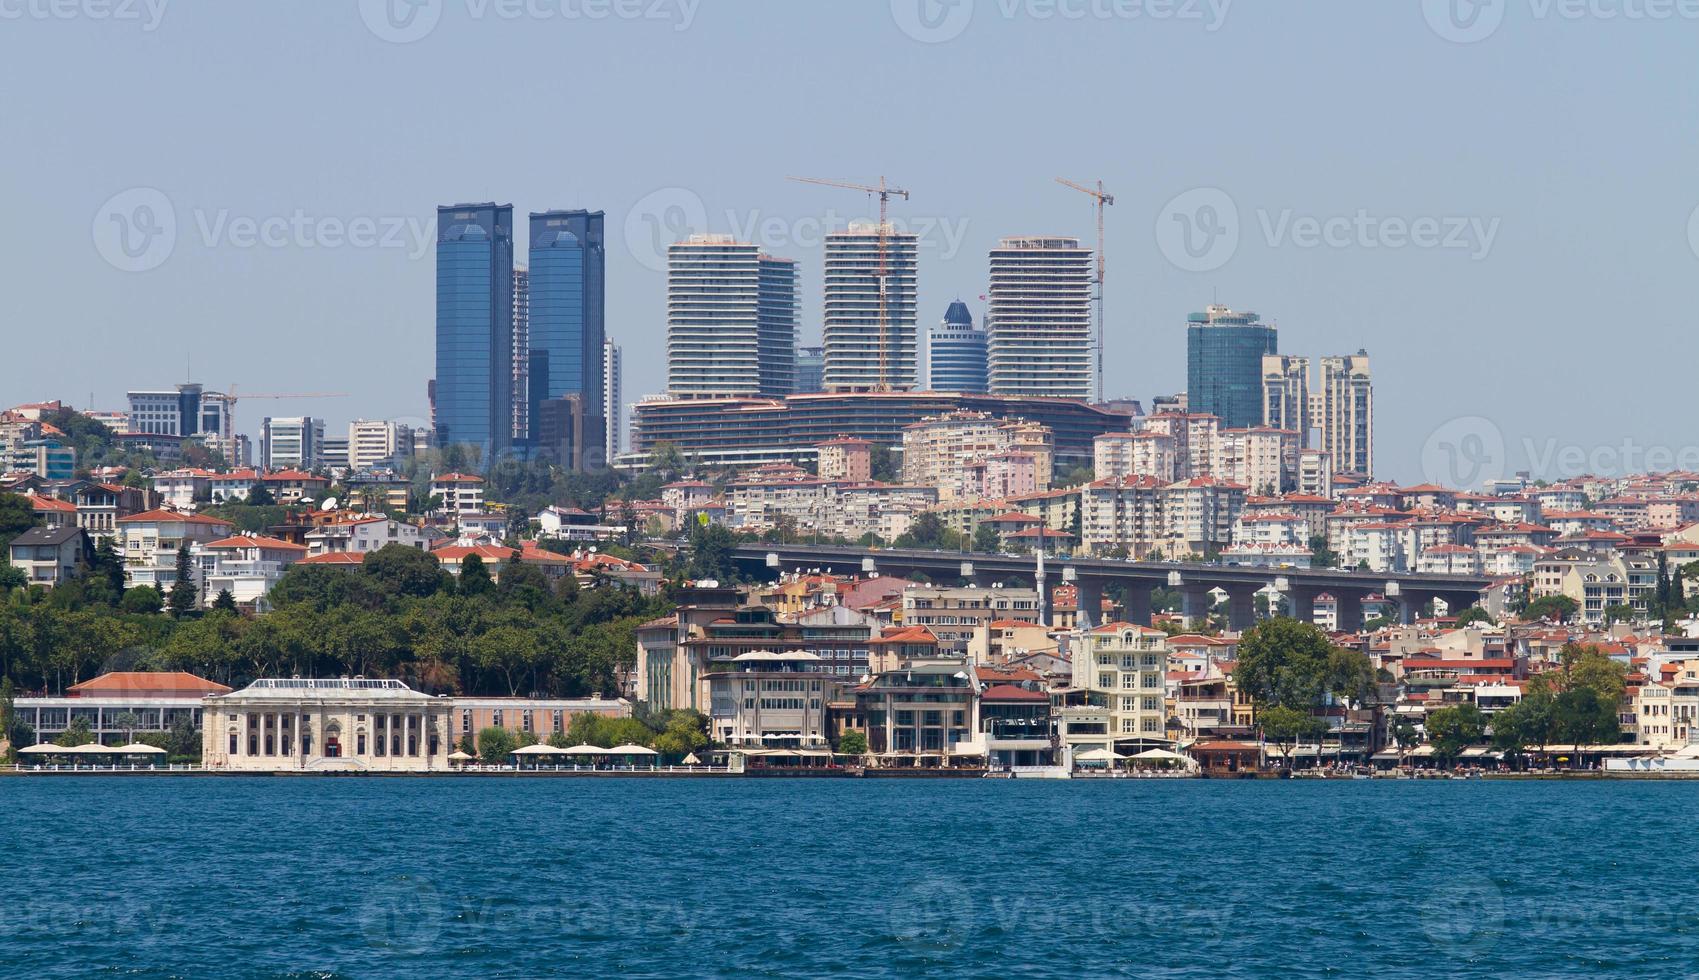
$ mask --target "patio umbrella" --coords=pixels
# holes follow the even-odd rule
[[[166,750],[142,743],[131,743],[109,750],[115,754],[122,754],[126,755],[139,754],[151,755],[158,754],[166,754]]]
[[[562,754],[569,755],[595,755],[606,754],[609,750],[597,746],[586,744],[580,744],[575,746],[562,750]]]
[[[1099,748],[1077,753],[1074,757],[1075,761],[1092,762],[1102,761],[1106,762],[1121,761],[1128,758],[1107,748]]]
[[[518,756],[539,756],[559,754],[563,752],[545,744],[539,743],[515,749],[512,754]]]
[[[647,755],[651,756],[659,754],[651,749],[630,743],[605,750],[607,754],[618,755]]]
[[[447,757],[452,762],[465,762],[473,760],[475,757],[461,750],[456,750]]]
[[[693,753],[691,753],[686,755],[682,761],[682,764],[689,765],[697,765],[701,764],[701,760]]]

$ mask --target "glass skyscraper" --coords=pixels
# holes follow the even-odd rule
[[[1263,424],[1263,356],[1278,353],[1276,327],[1262,324],[1255,312],[1236,312],[1223,305],[1211,305],[1203,312],[1189,315],[1187,329],[1188,373],[1187,399],[1189,412],[1218,416],[1223,428],[1246,428]]]
[[[927,338],[927,390],[985,393],[988,385],[987,338],[986,333],[975,329],[972,316],[965,303],[958,299],[950,304],[940,325],[930,328]]]
[[[587,412],[597,415],[596,425],[606,426],[606,420],[601,418],[604,396],[605,284],[604,213],[582,210],[554,210],[529,215],[529,336],[527,394],[532,441],[538,437],[537,407],[542,401],[578,394]],[[605,444],[605,438],[596,439],[598,447]]]
[[[468,444],[479,447],[485,465],[510,447],[513,422],[513,263],[512,206],[487,203],[438,207],[436,370],[434,400],[437,445]]]

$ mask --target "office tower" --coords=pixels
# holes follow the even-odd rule
[[[972,316],[965,303],[958,299],[949,305],[941,323],[928,329],[926,349],[927,390],[972,393],[985,393],[988,385],[987,350],[987,335],[974,327]]]
[[[1335,472],[1373,478],[1373,396],[1369,357],[1364,349],[1353,355],[1320,358],[1320,390],[1318,419],[1322,435],[1320,448],[1330,455]]]
[[[604,341],[602,366],[604,399],[602,413],[605,421],[607,434],[606,445],[606,459],[611,463],[621,451],[623,439],[623,361],[621,348],[610,340]]]
[[[824,392],[824,347],[798,347],[797,352],[795,394]]]
[[[380,468],[393,468],[402,460],[412,456],[414,451],[414,429],[402,423],[380,420],[357,420],[350,423],[348,437],[348,465],[351,470],[357,472]]]
[[[1312,422],[1309,383],[1309,358],[1272,354],[1262,356],[1262,425],[1297,432],[1302,444],[1307,445]]]
[[[604,402],[603,374],[605,266],[603,211],[556,210],[530,214],[528,270],[530,299],[528,316],[527,415],[533,415],[539,402],[572,394],[581,397],[585,425],[606,427],[600,416]],[[605,436],[596,440],[598,446],[605,443]]]
[[[763,255],[754,244],[736,242],[727,235],[694,235],[668,248],[668,393],[676,398],[788,394],[794,381],[795,341],[798,314],[795,261]]]
[[[319,464],[328,470],[337,471],[345,471],[349,468],[350,441],[344,437],[325,437],[320,440],[319,455]]]
[[[455,443],[477,446],[486,464],[510,446],[513,421],[513,261],[512,206],[489,203],[438,207],[436,370],[434,393],[435,443],[442,448]]]
[[[197,434],[200,430],[202,408],[203,388],[201,384],[181,384],[169,389],[133,390],[128,392],[129,412],[129,428],[130,432],[184,437]]]
[[[1188,404],[1190,413],[1214,415],[1220,418],[1222,428],[1247,428],[1262,423],[1262,357],[1278,353],[1276,327],[1262,324],[1256,312],[1236,312],[1223,305],[1211,304],[1205,312],[1189,314],[1187,329],[1188,371]]]
[[[918,384],[916,275],[918,236],[867,222],[853,222],[846,231],[829,233],[825,240],[823,312],[824,388],[831,391],[908,390]],[[881,285],[881,246],[884,252],[883,281]]]
[[[513,422],[512,437],[517,440],[524,440],[529,433],[528,367],[529,361],[529,272],[527,267],[515,266],[513,278],[513,305],[512,378]]]
[[[1013,237],[1004,239],[990,253],[989,309],[987,315],[989,389],[993,395],[1053,397],[1088,400],[1095,396],[1095,343],[1092,330],[1093,252],[1069,237]]]
[[[289,469],[314,470],[323,464],[324,423],[322,419],[303,417],[273,418],[268,417],[262,420],[261,447],[262,467],[269,471]]]

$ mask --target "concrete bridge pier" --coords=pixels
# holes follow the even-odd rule
[[[1180,588],[1182,600],[1182,611],[1188,627],[1195,627],[1205,625],[1214,602],[1208,587],[1200,585],[1182,584]]]
[[[1152,614],[1151,601],[1152,587],[1151,583],[1130,579],[1126,584],[1124,607],[1126,620],[1137,625],[1148,626],[1152,624]]]
[[[1233,587],[1228,589],[1228,627],[1235,632],[1242,632],[1251,628],[1256,624],[1255,596],[1259,590],[1255,587]]]
[[[1362,591],[1332,587],[1329,591],[1335,597],[1336,611],[1336,630],[1343,632],[1356,632],[1362,630],[1363,620],[1363,601],[1366,595]]]
[[[1078,577],[1074,581],[1077,592],[1078,626],[1083,630],[1089,630],[1101,625],[1104,581],[1096,578]]]
[[[1290,616],[1301,622],[1314,624],[1315,619],[1315,601],[1320,589],[1288,586],[1284,591],[1289,607]]]

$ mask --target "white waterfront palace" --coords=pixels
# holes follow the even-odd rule
[[[207,768],[231,771],[396,772],[446,771],[449,767],[451,699],[414,691],[399,680],[354,678],[258,679],[244,689],[205,698],[203,721],[203,761]]]

